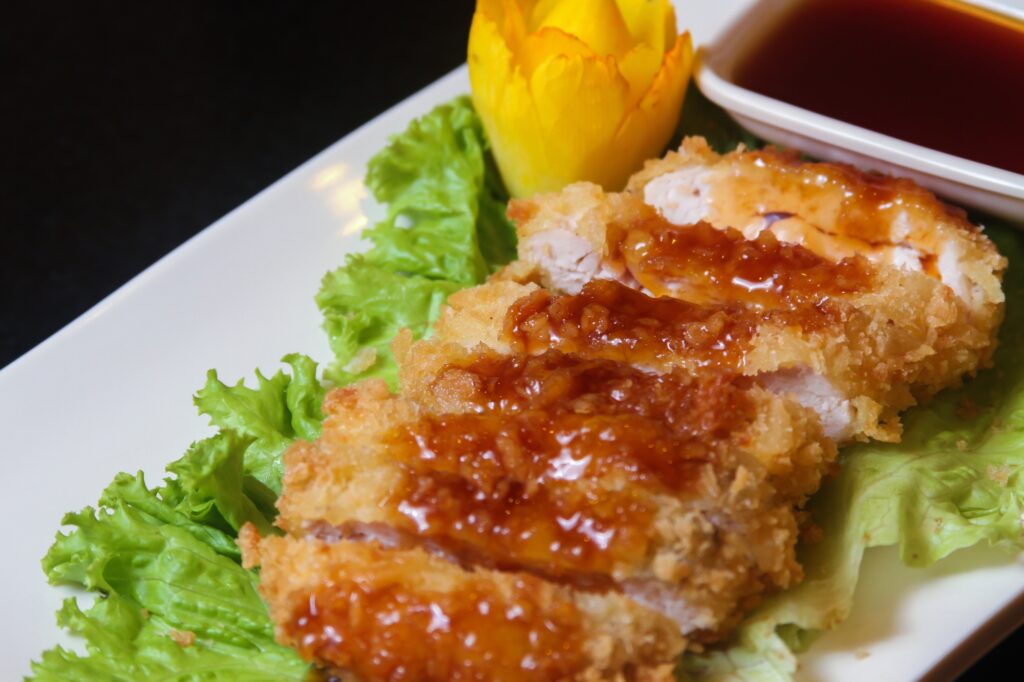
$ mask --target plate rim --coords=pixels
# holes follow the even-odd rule
[[[178,261],[205,247],[208,241],[221,234],[230,225],[231,219],[279,186],[289,181],[349,144],[355,138],[369,134],[390,136],[402,130],[411,118],[437,104],[437,94],[467,81],[467,66],[462,64],[446,74],[367,121],[290,171],[158,259],[48,337],[0,369],[0,392],[15,381],[17,375],[29,370],[48,351],[88,326],[94,324],[123,300],[169,269],[174,268]],[[958,674],[969,667],[1024,621],[1024,590],[1000,604],[996,612],[988,614],[982,626],[964,633],[954,648],[933,661],[922,680],[945,679],[939,675]],[[32,651],[23,660],[23,665],[37,658],[41,652]]]

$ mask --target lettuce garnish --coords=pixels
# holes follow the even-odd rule
[[[63,523],[76,527],[72,533],[59,537],[42,562],[52,583],[74,585],[100,593],[93,606],[83,609],[76,598],[67,599],[58,615],[58,623],[85,638],[87,652],[83,655],[58,647],[46,652],[33,667],[37,680],[248,680],[303,680],[308,667],[294,652],[273,642],[273,629],[257,590],[257,576],[238,565],[232,536],[190,520],[160,497],[160,492],[147,489],[142,477],[121,476],[108,488],[98,510],[88,509],[66,516]]]
[[[325,319],[323,325],[337,360],[326,374],[334,384],[342,385],[361,377],[378,376],[387,379],[393,386],[397,380],[397,370],[390,352],[390,345],[399,329],[409,328],[418,339],[425,334],[449,295],[461,287],[456,283],[393,271],[369,263],[359,255],[349,256],[346,265],[325,275],[316,299]]]
[[[366,183],[376,200],[386,206],[386,217],[362,235],[373,244],[367,253],[349,256],[343,266],[325,276],[317,300],[336,360],[326,376],[339,385],[364,376],[383,376],[394,386],[397,380],[395,366],[388,347],[400,328],[409,328],[417,338],[425,334],[447,296],[455,290],[478,283],[515,257],[515,230],[505,215],[507,197],[487,145],[482,125],[467,96],[458,98],[410,124],[404,133],[394,137],[368,164]]]
[[[450,293],[479,282],[515,256],[515,232],[503,213],[507,197],[491,158],[481,125],[467,98],[458,98],[412,123],[370,162],[366,181],[375,198],[387,207],[386,218],[365,233],[372,247],[325,276],[317,299],[335,358],[320,380],[313,360],[297,354],[284,358],[291,370],[266,377],[257,372],[255,386],[224,384],[212,370],[194,403],[218,430],[167,467],[170,476],[159,487],[149,488],[142,475],[118,474],[96,506],[64,517],[69,533],[59,535],[42,563],[50,582],[86,589],[97,596],[90,607],[68,598],[58,615],[59,625],[84,638],[84,654],[57,647],[44,653],[32,667],[37,680],[305,680],[309,667],[291,650],[274,643],[272,625],[256,590],[257,575],[240,567],[236,536],[241,524],[252,521],[263,533],[274,533],[275,501],[281,489],[282,453],[296,439],[318,437],[324,388],[371,375],[397,381],[388,346],[398,329],[409,327],[418,338],[426,334]],[[849,611],[863,553],[870,546],[897,545],[906,564],[921,567],[979,541],[1020,550],[1024,489],[1024,360],[1015,353],[1024,337],[1024,242],[1010,227],[990,224],[989,233],[1012,263],[1004,285],[1009,306],[994,369],[906,414],[903,443],[858,445],[842,452],[842,471],[814,497],[809,509],[822,539],[799,548],[808,578],[798,587],[769,599],[742,625],[728,648],[683,658],[679,675],[686,680],[784,681],[793,678],[796,655],[819,631],[837,625]],[[688,94],[680,132],[708,135],[718,151],[760,144],[696,92]]]
[[[171,475],[160,487],[149,488],[142,475],[119,474],[103,493],[97,506],[67,515],[62,522],[73,530],[59,535],[42,563],[50,583],[75,586],[99,595],[92,606],[84,609],[76,598],[65,601],[57,623],[85,639],[84,654],[57,647],[43,653],[32,669],[36,680],[306,680],[309,667],[293,651],[274,643],[272,624],[257,591],[257,574],[242,568],[236,538],[240,526],[251,521],[263,534],[272,533],[283,469],[281,454],[297,438],[312,440],[319,435],[325,384],[341,385],[359,376],[378,375],[395,381],[395,367],[387,348],[397,331],[406,326],[422,337],[452,291],[479,282],[515,255],[515,233],[503,212],[507,198],[489,155],[480,123],[467,98],[458,98],[414,122],[369,163],[367,183],[377,199],[388,206],[387,218],[364,234],[374,244],[367,253],[348,257],[344,266],[326,275],[317,300],[336,359],[323,382],[317,375],[317,364],[304,355],[289,355],[282,360],[291,367],[268,378],[257,371],[255,387],[226,385],[212,369],[193,402],[219,432],[193,445],[166,469]]]
[[[212,371],[194,402],[221,430],[214,436],[191,445],[185,455],[166,467],[171,476],[160,487],[148,488],[142,474],[119,474],[102,494],[97,507],[66,515],[62,523],[74,529],[60,534],[42,562],[50,583],[77,587],[98,594],[92,606],[84,609],[76,598],[65,600],[57,622],[85,639],[84,655],[59,647],[46,651],[32,669],[37,680],[304,680],[308,666],[293,651],[274,642],[272,624],[256,590],[257,576],[241,567],[235,541],[238,527],[250,521],[266,533],[273,533],[274,503],[281,485],[281,453],[294,438],[318,435],[323,388],[316,377],[316,364],[306,356],[290,355],[291,375],[280,372],[268,379],[257,372],[257,387],[225,386]]]

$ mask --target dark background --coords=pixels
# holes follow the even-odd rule
[[[362,123],[461,64],[472,10],[471,0],[282,2],[36,2],[0,9],[0,89],[0,212],[0,368],[20,356],[179,244]],[[998,679],[1000,670],[1016,670],[1024,632],[1018,632],[961,678],[967,680]]]

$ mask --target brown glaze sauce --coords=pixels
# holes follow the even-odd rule
[[[543,586],[531,576],[515,576],[509,595],[484,576],[471,576],[460,582],[458,592],[430,592],[413,589],[391,580],[367,574],[354,578],[347,575],[325,576],[324,587],[310,596],[304,608],[293,616],[284,633],[306,660],[315,660],[352,673],[364,682],[407,680],[411,682],[489,680],[513,682],[524,679],[551,681],[569,679],[587,665],[582,650],[581,614],[572,602],[562,596],[542,603]]]
[[[586,284],[578,295],[556,295],[546,290],[538,290],[516,301],[506,314],[504,332],[516,352],[537,353],[549,348],[623,362],[656,363],[679,357],[696,366],[736,368],[760,320],[737,305],[704,306],[669,298],[654,298],[613,281],[595,280]]]
[[[1024,24],[989,11],[950,0],[805,0],[788,9],[738,63],[733,80],[741,86],[815,112],[914,143],[1018,173],[1024,173],[1024,87]]]
[[[807,248],[826,257],[868,255],[879,250],[901,245],[902,236],[893,233],[904,213],[925,215],[929,220],[946,217],[972,229],[965,219],[963,210],[942,203],[929,192],[907,179],[866,172],[844,164],[806,162],[793,152],[768,148],[730,156],[729,174],[723,181],[716,183],[709,196],[709,201],[718,208],[719,218],[734,226],[747,225],[754,215],[773,225],[773,231],[786,230],[786,221],[792,218],[803,221],[819,233],[817,249],[812,235]],[[920,236],[913,245],[916,250],[930,245]]]
[[[536,357],[486,355],[443,371],[467,373],[476,378],[476,394],[467,398],[468,413],[426,416],[395,431],[389,439],[391,451],[406,469],[405,484],[386,502],[408,519],[407,526],[424,538],[439,539],[460,554],[488,557],[496,567],[533,569],[545,575],[600,585],[614,566],[645,563],[657,495],[686,495],[709,462],[715,461],[735,425],[752,418],[750,402],[736,382],[723,376],[697,380],[676,374],[650,375],[627,365],[548,352]]]
[[[613,281],[595,280],[585,285],[578,295],[554,295],[545,290],[538,290],[515,302],[509,309],[504,324],[504,334],[516,352],[536,353],[548,348],[621,362],[679,365],[691,370],[702,368],[719,368],[733,370],[740,368],[751,339],[762,324],[770,323],[785,326],[797,326],[809,332],[836,322],[838,313],[827,299],[801,308],[763,311],[748,305],[730,304],[704,305],[667,297],[652,297]]]
[[[770,309],[814,306],[831,297],[862,291],[870,284],[872,269],[863,257],[847,258],[834,263],[799,245],[781,243],[770,231],[764,230],[754,239],[748,240],[736,230],[715,228],[706,222],[682,227],[671,224],[654,211],[622,229],[618,249],[630,272],[645,288],[657,296],[671,296],[698,303],[715,302],[740,302]]]
[[[554,411],[560,410],[582,415],[593,414],[615,415],[630,414],[664,420],[675,431],[701,436],[727,437],[731,430],[751,416],[749,400],[743,390],[749,382],[728,373],[716,373],[696,378],[677,372],[654,374],[612,361],[567,355],[554,349],[536,355],[478,352],[470,361],[451,363],[441,369],[432,384],[432,389],[441,390],[453,375],[472,378],[473,392],[459,396],[468,411],[506,413],[534,409]]]

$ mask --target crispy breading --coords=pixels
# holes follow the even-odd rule
[[[278,640],[337,674],[367,682],[396,679],[435,680],[577,680],[581,682],[640,680],[654,682],[671,680],[674,663],[685,643],[674,622],[617,593],[584,593],[525,574],[465,569],[418,549],[384,550],[369,542],[326,542],[315,538],[273,537],[259,539],[254,528],[246,525],[241,534],[244,562],[261,565],[260,592],[269,605]]]
[[[753,404],[753,419],[731,434],[732,446],[755,457],[766,470],[772,485],[783,499],[798,504],[817,489],[823,476],[827,475],[834,465],[836,450],[834,443],[824,437],[814,412],[789,399],[753,386],[746,389]],[[479,387],[479,378],[458,369],[480,355],[484,348],[495,348],[501,352],[510,352],[506,343],[492,339],[477,339],[467,328],[450,324],[462,319],[461,312],[478,300],[487,298],[490,284],[461,292],[452,303],[459,307],[444,312],[433,339],[414,343],[408,330],[399,334],[392,347],[398,363],[403,394],[434,412],[461,412],[477,408],[471,396]],[[462,341],[466,332],[475,346],[469,349]],[[534,287],[524,287],[522,291],[534,291]],[[709,400],[706,409],[715,409]]]
[[[770,235],[758,236],[754,255],[778,259],[783,272],[793,260],[825,271],[834,266],[838,276],[856,270],[862,279],[839,291],[828,291],[829,279],[817,283],[824,290],[815,298],[813,286],[805,287],[802,298],[781,296],[775,307],[788,309],[788,316],[769,309],[753,340],[737,360],[745,374],[758,377],[770,389],[794,394],[803,404],[817,409],[829,435],[841,441],[869,437],[884,440],[899,440],[898,412],[946,387],[955,386],[965,376],[990,363],[1002,308],[998,292],[999,256],[983,236],[963,227],[963,251],[977,254],[987,275],[972,291],[985,292],[987,302],[976,305],[964,299],[940,279],[922,271],[892,266],[883,262],[847,260],[837,265],[798,246],[783,246]],[[519,202],[511,214],[519,220],[521,272],[535,272],[546,286],[575,295],[581,282],[593,278],[614,280],[635,288],[704,305],[736,304],[757,310],[766,309],[761,282],[744,282],[744,287],[720,285],[735,280],[730,270],[737,262],[726,258],[716,261],[700,250],[675,252],[668,267],[660,260],[657,280],[639,248],[625,254],[630,239],[640,233],[644,249],[661,230],[686,235],[685,229],[672,225],[637,198],[626,194],[606,194],[596,186],[578,183],[559,193]],[[489,300],[490,294],[479,292],[453,300],[452,308],[474,310],[478,320],[487,319],[480,306],[464,304],[470,298]],[[721,226],[723,243],[717,249],[744,247],[741,235]],[[672,268],[677,268],[686,275],[667,281]],[[482,342],[493,341],[493,333],[476,333]],[[442,319],[442,327],[449,328],[454,313]],[[684,351],[673,362],[687,363]],[[997,292],[987,289],[994,280]]]
[[[782,241],[799,244],[832,260],[859,254],[882,266],[925,273],[949,286],[970,310],[973,324],[987,336],[1001,323],[1003,295],[1000,282],[1007,263],[978,227],[969,222],[964,211],[941,202],[932,193],[909,180],[864,172],[846,164],[814,163],[801,160],[797,153],[770,148],[756,151],[739,150],[723,155],[716,154],[702,137],[685,138],[678,152],[669,152],[664,158],[651,160],[629,182],[627,190],[655,208],[672,223],[685,225],[707,220],[716,227],[738,229],[750,238],[767,229]]]
[[[278,523],[292,534],[375,538],[396,547],[424,546],[457,562],[523,570],[569,583],[616,587],[673,617],[685,632],[712,639],[727,631],[764,593],[793,584],[802,575],[794,557],[798,531],[792,507],[813,491],[834,460],[835,446],[822,437],[816,419],[800,406],[765,391],[672,376],[660,377],[689,419],[698,419],[680,396],[695,391],[694,403],[715,411],[716,394],[740,401],[742,413],[724,435],[716,421],[674,451],[670,432],[660,427],[663,414],[641,418],[631,413],[630,400],[619,412],[600,406],[600,396],[586,395],[579,421],[546,423],[553,410],[575,420],[572,406],[526,405],[485,414],[455,386],[467,378],[464,366],[477,357],[456,344],[428,341],[409,346],[407,337],[397,344],[404,394],[394,397],[381,381],[368,381],[331,392],[326,402],[323,435],[314,443],[297,443],[285,455],[286,470]],[[629,474],[644,463],[614,452],[608,466],[602,466],[594,441],[582,441],[569,459],[553,450],[554,460],[533,440],[509,442],[516,432],[506,430],[491,448],[474,457],[471,440],[456,446],[423,445],[430,458],[418,459],[396,454],[395,430],[430,415],[448,420],[448,428],[460,434],[494,422],[530,429],[537,418],[555,441],[598,419],[605,438],[619,443],[628,430],[651,430],[650,446],[659,448],[637,456],[661,458],[670,470],[661,477]],[[598,457],[570,476],[551,474],[560,464]],[[529,450],[534,465],[522,461],[521,448]],[[663,476],[683,477],[667,485]]]
[[[481,344],[501,352],[511,352],[511,346],[503,333],[506,314],[513,303],[540,288],[537,284],[530,282],[522,283],[513,279],[498,278],[480,286],[464,289],[451,294],[434,327],[434,334],[442,338],[453,340],[470,349]],[[503,271],[498,274],[509,275],[511,271]]]
[[[829,437],[845,439],[864,435],[887,440],[898,438],[899,429],[894,412],[915,402],[909,387],[899,379],[898,366],[887,372],[889,365],[909,356],[880,352],[896,344],[887,338],[871,335],[873,319],[846,311],[829,333],[806,334],[789,323],[755,319],[748,346],[733,354],[715,353],[721,366],[757,378],[781,393],[793,393],[799,402],[818,411]],[[440,339],[456,341],[470,348],[482,343],[500,352],[512,352],[514,340],[505,333],[509,300],[524,300],[531,295],[547,296],[552,303],[546,309],[573,299],[573,295],[549,295],[533,284],[521,285],[502,280],[458,292],[450,298],[435,327],[435,335]],[[655,370],[677,368],[695,372],[707,365],[711,356],[706,347],[693,348],[673,343],[668,338],[661,352],[631,362]],[[583,349],[574,344],[574,336],[564,335],[554,342],[556,348],[629,362],[630,346],[615,338],[598,339]],[[667,335],[683,328],[670,324]],[[828,377],[817,386],[812,380],[816,377]],[[922,324],[921,333],[931,337],[930,330]],[[869,372],[862,363],[876,362]],[[729,320],[734,313],[727,310],[722,313]],[[930,352],[917,343],[913,349]],[[564,326],[571,327],[574,320],[567,320]],[[889,332],[888,325],[882,325],[882,332]],[[628,328],[621,336],[629,336]]]
[[[402,389],[396,396],[382,380],[366,380],[328,393],[321,437],[288,448],[277,522],[289,535],[263,539],[248,525],[239,537],[245,567],[261,566],[261,588],[281,641],[345,680],[668,680],[685,643],[721,640],[766,595],[794,584],[803,576],[795,551],[802,505],[836,464],[835,439],[899,438],[898,412],[989,363],[1002,310],[1001,274],[1005,263],[980,231],[916,186],[769,151],[716,156],[702,140],[690,139],[679,153],[650,164],[618,195],[585,183],[509,206],[520,235],[520,258],[483,285],[452,294],[428,341],[403,330],[393,344]]]

